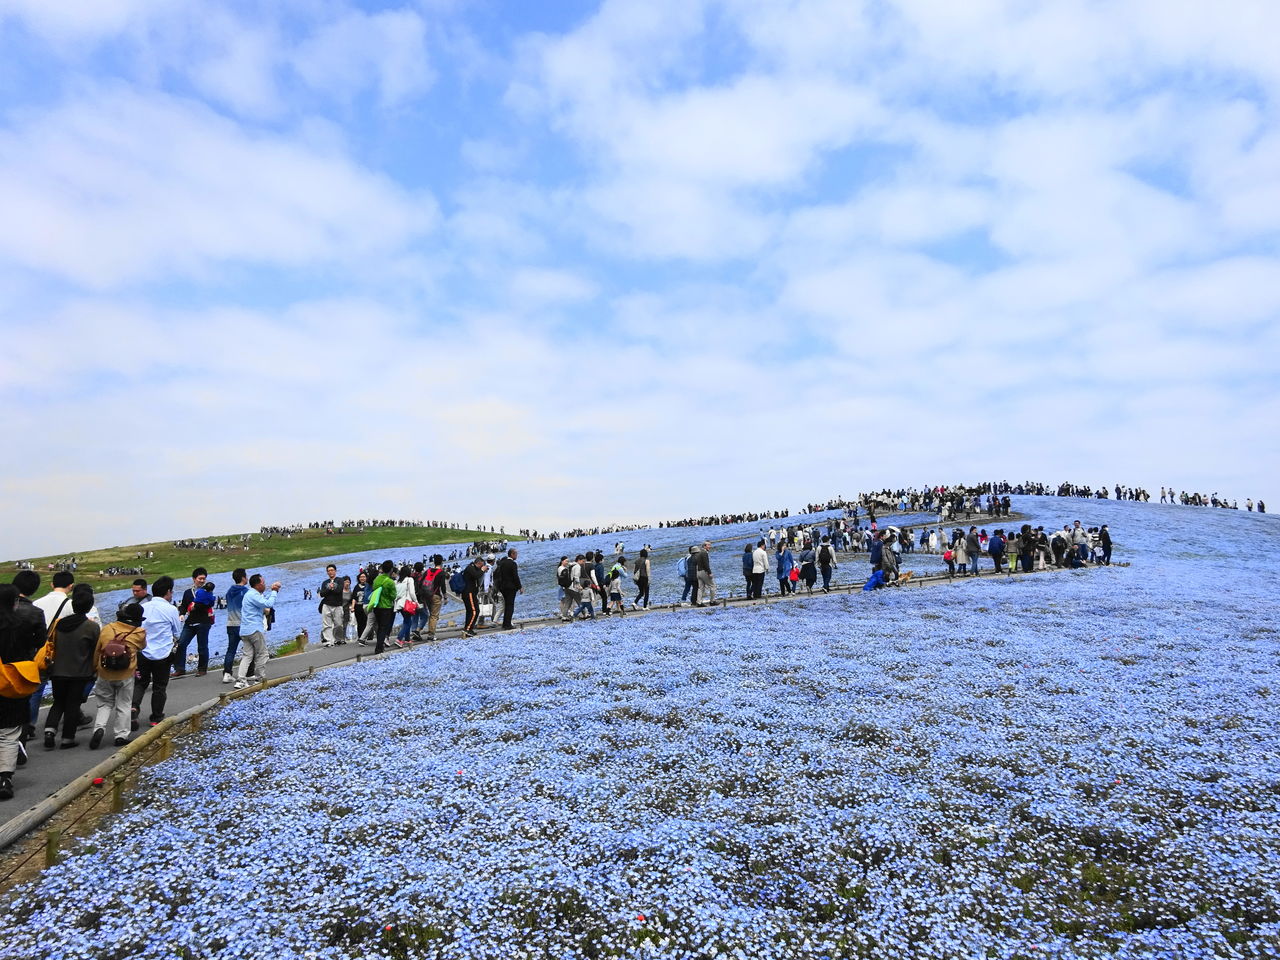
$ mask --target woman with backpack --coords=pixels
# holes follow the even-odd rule
[[[94,656],[94,663],[97,676],[92,695],[96,706],[94,728],[89,745],[90,749],[99,749],[110,723],[116,746],[122,746],[127,742],[130,731],[132,694],[138,652],[146,647],[146,634],[142,627],[143,611],[140,604],[130,603],[119,609],[116,621],[101,628]]]
[[[811,594],[817,579],[816,560],[816,554],[811,541],[805,539],[800,556],[800,576],[807,588],[807,592]]]
[[[830,587],[835,561],[835,552],[828,536],[823,536],[821,544],[817,552],[817,561],[823,584],[822,588],[823,592],[830,592]]]

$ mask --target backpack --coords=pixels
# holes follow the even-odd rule
[[[456,594],[460,594],[464,592],[466,588],[466,580],[463,571],[459,570],[450,577],[448,581],[449,589]]]
[[[830,565],[832,558],[830,546],[824,545],[820,548],[818,556],[819,563],[823,565]]]
[[[566,564],[557,571],[557,582],[560,587],[568,589],[571,583],[570,570],[570,566]]]
[[[688,578],[688,564],[689,556],[686,555],[677,562],[677,573],[683,578]]]
[[[129,667],[131,660],[130,652],[126,644],[118,640],[113,639],[104,645],[100,657],[100,666],[102,670],[113,671],[125,670]]]
[[[415,578],[415,595],[418,603],[423,604],[428,603],[430,599],[432,591],[430,581],[427,577],[425,570],[423,574],[420,578]]]

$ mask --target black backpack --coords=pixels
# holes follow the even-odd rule
[[[557,582],[560,587],[567,589],[570,585],[571,581],[570,574],[570,566],[566,565],[558,569],[557,576]]]
[[[824,545],[820,548],[818,557],[820,564],[827,565],[831,563],[831,551],[829,546]]]
[[[432,591],[425,574],[415,578],[415,593],[416,599],[419,604],[429,603]]]

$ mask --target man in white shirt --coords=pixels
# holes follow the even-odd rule
[[[763,586],[765,577],[769,569],[769,556],[765,548],[766,540],[761,538],[752,552],[752,568],[749,598],[761,598],[763,593]]]
[[[135,684],[132,702],[132,729],[137,731],[139,712],[147,687],[153,684],[149,725],[154,726],[163,719],[174,649],[182,630],[177,608],[171,603],[174,585],[172,577],[162,576],[152,584],[152,598],[143,604],[144,619],[142,624],[147,644],[138,654],[137,663],[140,678]]]

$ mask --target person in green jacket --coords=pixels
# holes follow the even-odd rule
[[[383,652],[394,622],[396,593],[396,581],[390,574],[396,569],[393,561],[385,560],[380,566],[380,574],[374,579],[371,595],[370,610],[375,619],[376,634],[375,655]]]

